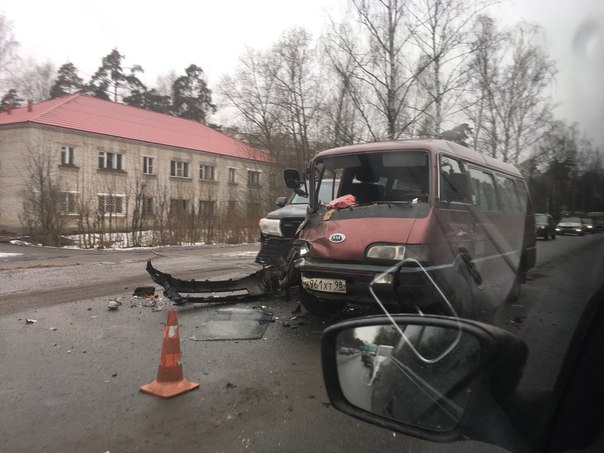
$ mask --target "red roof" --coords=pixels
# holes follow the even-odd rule
[[[6,112],[0,113],[0,125],[27,123],[33,123],[122,138],[233,157],[265,162],[275,162],[274,158],[267,153],[243,143],[198,122],[108,101],[78,93],[64,97],[45,101],[32,105],[32,112],[26,107],[13,109],[10,115]]]

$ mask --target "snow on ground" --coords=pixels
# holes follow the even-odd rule
[[[13,257],[23,255],[20,253],[1,253],[0,251],[0,259],[5,258]]]

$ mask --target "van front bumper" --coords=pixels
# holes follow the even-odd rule
[[[345,281],[346,291],[340,292],[320,291],[302,283],[305,290],[325,302],[334,301],[344,301],[353,305],[375,305],[376,301],[370,291],[370,283],[377,277],[391,270],[392,266],[368,264],[364,263],[335,263],[331,261],[321,261],[310,258],[301,258],[296,262],[296,266],[300,271],[303,282],[307,279],[332,279]],[[427,306],[433,303],[438,296],[438,292],[423,270],[412,265],[405,265],[398,270],[391,273],[392,277],[388,283],[374,283],[373,291],[382,303],[390,306],[397,305],[402,307]],[[429,270],[429,274],[436,282],[440,277],[440,271]]]

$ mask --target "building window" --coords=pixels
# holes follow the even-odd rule
[[[98,211],[103,214],[124,214],[125,199],[125,195],[114,195],[98,194]]]
[[[202,217],[213,217],[215,213],[215,209],[216,203],[215,201],[203,200],[202,199],[199,203],[199,216]]]
[[[188,212],[189,204],[189,200],[183,199],[178,199],[172,198],[174,199],[170,199],[170,215],[180,215],[184,214]]]
[[[170,176],[174,177],[178,177],[189,178],[189,163],[180,161],[171,160],[170,165]]]
[[[123,154],[119,153],[99,151],[99,159],[98,168],[100,169],[123,170]]]
[[[77,214],[77,193],[73,192],[65,192],[61,194],[61,212],[66,215]]]
[[[145,197],[141,200],[141,204],[142,216],[144,217],[148,217],[153,216],[154,211],[154,207],[153,198],[151,197]]]
[[[61,164],[64,165],[68,165],[75,166],[75,148],[71,146],[67,146],[65,145],[61,147]]]
[[[215,167],[213,166],[200,164],[200,169],[199,178],[202,180],[209,180],[211,181],[215,179]]]
[[[228,168],[228,183],[236,183],[236,169],[234,168]]]
[[[260,185],[260,177],[261,173],[259,171],[249,170],[248,171],[248,184],[251,185]]]
[[[237,202],[237,201],[230,200],[229,202],[228,200],[227,210],[228,216],[231,217],[235,215],[236,214]]]
[[[143,174],[149,175],[153,175],[154,173],[154,157],[148,156],[143,156]]]

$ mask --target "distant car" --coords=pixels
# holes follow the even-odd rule
[[[586,232],[591,233],[595,233],[595,226],[593,220],[590,218],[582,218],[581,220],[583,224],[585,227]]]
[[[582,222],[581,218],[577,217],[566,217],[561,220],[556,227],[556,233],[562,235],[569,234],[580,235],[584,235],[586,230],[585,226]]]
[[[554,220],[552,216],[548,214],[538,213],[535,214],[536,234],[537,238],[542,238],[546,240],[552,239],[552,240],[556,239],[556,225]]]

